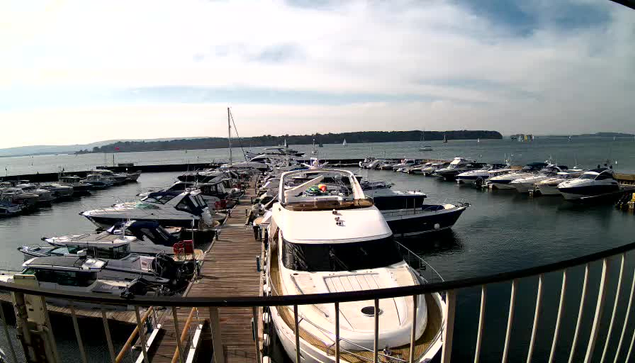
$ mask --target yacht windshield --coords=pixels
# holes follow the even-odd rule
[[[365,270],[390,266],[403,260],[392,237],[370,241],[350,243],[321,244],[304,244],[294,243],[284,240],[282,254],[283,265],[289,269],[297,271],[316,272]]]
[[[593,180],[598,176],[595,174],[584,174],[579,178],[582,179],[589,179]]]

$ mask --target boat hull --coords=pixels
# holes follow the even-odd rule
[[[422,211],[416,214],[412,214],[412,210],[405,210],[401,213],[394,211],[381,211],[395,236],[412,236],[427,233],[436,232],[452,228],[467,207],[463,206],[457,208],[444,209],[437,211]]]
[[[146,219],[134,218],[135,221],[146,222],[158,222],[161,226],[166,227],[175,227],[192,228],[192,219]],[[110,217],[100,216],[84,216],[88,219],[94,224],[100,228],[107,229],[111,227],[119,222],[128,220],[129,219],[121,218]]]
[[[540,184],[537,188],[541,195],[550,196],[558,196],[562,195],[560,191],[558,189],[557,185],[550,185]]]
[[[604,195],[618,192],[620,189],[618,185],[596,185],[592,186],[571,187],[563,188],[557,188],[566,200],[578,200],[585,197],[592,197]]]
[[[278,307],[271,307],[270,311],[273,324],[279,340],[288,356],[292,362],[296,362],[295,333],[285,322],[278,312]],[[317,347],[300,337],[301,363],[311,363],[336,362],[334,355],[329,355],[321,349]],[[440,334],[437,333],[437,337],[431,345],[427,349],[423,355],[419,357],[415,357],[413,361],[419,363],[430,362],[439,352],[442,348],[443,344]],[[428,304],[433,303],[439,314],[443,314],[446,308],[445,303],[439,293],[429,294],[429,298],[426,299]],[[348,362],[344,357],[340,357],[340,362]],[[341,352],[343,356],[345,352]]]

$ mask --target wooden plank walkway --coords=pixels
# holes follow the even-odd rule
[[[201,278],[192,284],[186,293],[187,297],[251,296],[257,296],[261,294],[260,274],[257,270],[256,257],[261,255],[262,243],[254,240],[252,226],[245,226],[246,213],[251,207],[249,200],[254,195],[252,188],[245,193],[223,226],[218,240],[214,241],[210,249],[205,255],[201,270]],[[225,362],[230,363],[256,362],[256,351],[251,322],[253,314],[251,308],[219,308],[219,316]],[[164,333],[151,353],[153,362],[170,363],[177,348],[176,334],[171,310],[162,319]],[[183,330],[187,318],[190,313],[190,308],[177,309],[179,330]],[[209,319],[209,309],[199,310],[199,316],[194,318],[192,324],[202,324],[205,319]]]

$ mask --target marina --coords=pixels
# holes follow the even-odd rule
[[[334,164],[357,175],[366,194],[372,195],[398,240],[404,257],[411,266],[432,266],[443,278],[426,275],[426,270],[418,270],[433,281],[454,281],[481,275],[490,275],[558,261],[620,245],[635,231],[630,228],[632,217],[615,209],[612,202],[589,205],[567,202],[563,198],[537,197],[512,190],[490,190],[471,182],[463,186],[450,178],[412,174],[401,168],[412,168],[439,160],[413,158],[408,160],[395,160],[389,170],[369,170],[358,167],[361,159],[321,160],[309,163],[318,174],[324,165]],[[145,315],[154,328],[147,331],[147,356],[150,361],[179,361],[179,343],[190,359],[207,359],[212,356],[230,362],[259,362],[266,358],[275,361],[295,360],[288,343],[281,342],[270,324],[273,311],[266,307],[217,307],[188,306],[184,304],[174,310],[156,305],[150,310],[141,306],[139,317],[145,322]],[[263,210],[254,208],[250,202],[258,198],[266,210],[271,204],[265,195],[275,195],[280,185],[280,178],[269,181],[255,176],[242,185],[244,194],[212,234],[204,235],[208,240],[199,246],[205,251],[197,256],[201,272],[186,289],[180,301],[195,299],[275,297],[283,285],[266,279],[260,271],[276,271],[274,265],[267,265],[267,245],[255,238],[267,241],[272,237],[262,219]],[[43,224],[58,217],[66,222],[45,233],[50,237],[76,231],[90,231],[90,222],[77,214],[78,205],[83,210],[98,209],[114,197],[119,201],[135,200],[186,175],[200,175],[200,171],[191,172],[182,167],[180,172],[142,173],[137,182],[114,188],[96,191],[92,197],[58,203],[43,211],[4,220],[14,226],[16,221],[41,219]],[[423,222],[405,222],[406,229],[426,225],[426,213],[437,214],[439,209],[463,208],[446,229],[441,220],[413,233],[400,231],[390,220],[391,215],[424,217]],[[473,348],[466,337],[473,336],[478,320],[469,319],[455,328],[453,359],[466,360]],[[102,312],[77,308],[72,313],[68,308],[50,305],[50,314],[68,319],[73,316],[98,322],[103,320]],[[479,304],[479,294],[468,289],[458,296],[457,316],[473,315]],[[139,323],[135,311],[107,311],[106,319],[132,330]],[[144,360],[139,344],[141,337],[133,332],[116,355]],[[324,183],[320,181],[301,185],[316,198],[346,185]],[[501,353],[495,339],[508,339],[491,332],[483,343],[489,346],[480,353],[486,362]],[[505,306],[504,287],[488,288],[489,304]],[[437,334],[425,333],[426,339],[435,339],[446,333],[439,324],[447,323],[446,318],[428,318],[429,327],[441,329]],[[532,306],[516,306],[520,326],[530,324]],[[358,353],[349,354],[351,346],[342,345],[342,359],[349,361],[372,361],[372,348],[367,358],[354,358]],[[509,358],[525,354],[526,344],[521,341],[510,341]],[[16,259],[21,252],[8,248],[5,269],[20,269]],[[281,320],[294,330],[294,309],[280,309]],[[380,354],[385,360],[389,356],[409,356],[410,348],[396,348]],[[536,228],[551,223],[554,217],[558,219],[558,227],[574,223],[577,230]],[[315,334],[300,324],[302,342],[315,341]],[[536,342],[534,355],[541,356],[550,354],[548,345]],[[40,239],[31,232],[20,234],[22,243],[28,245]],[[544,277],[544,289],[557,289],[557,277]],[[486,170],[518,171],[521,167],[498,165]],[[516,293],[528,297],[536,292],[524,284]],[[505,320],[488,318],[486,325],[504,327]],[[581,283],[579,269],[571,269],[569,280]],[[623,188],[630,188],[629,175],[617,175]],[[541,307],[545,314],[552,315],[557,303]],[[438,312],[445,313],[444,304],[450,303],[445,294]],[[567,318],[563,322],[570,333],[573,322]],[[74,215],[76,227],[69,227],[69,214]],[[259,230],[245,224],[246,219],[257,223]],[[218,208],[218,200],[214,199],[204,202]],[[6,309],[10,307],[9,295],[3,295]],[[580,251],[571,256],[571,243]],[[592,314],[585,314],[582,321],[586,325]],[[433,312],[432,302],[426,297],[429,312]],[[499,255],[496,264],[492,264],[492,253]],[[581,293],[572,287],[566,294]],[[531,215],[532,221],[528,224],[524,213]],[[421,348],[416,355],[425,353],[429,348]],[[94,199],[89,209],[83,203]],[[618,271],[613,262],[612,277]],[[325,350],[331,355],[335,354],[332,347]],[[603,241],[602,247],[596,244],[597,239]],[[431,356],[440,359],[440,352]],[[300,166],[304,160],[297,156]],[[540,241],[551,241],[548,246]]]

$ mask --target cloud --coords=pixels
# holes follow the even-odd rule
[[[190,111],[195,106],[233,104],[237,112],[243,108],[265,110],[269,107],[288,108],[302,120],[310,117],[297,110],[311,110],[325,125],[330,111],[347,109],[351,129],[364,129],[369,125],[359,105],[426,112],[408,117],[410,128],[492,128],[506,133],[523,132],[546,133],[602,130],[607,128],[635,132],[631,116],[635,111],[630,98],[635,82],[635,12],[608,1],[569,0],[485,1],[390,1],[313,2],[295,1],[152,2],[148,0],[122,3],[109,1],[52,3],[44,10],[34,7],[0,11],[0,68],[0,111],[4,111],[3,120],[19,119],[22,114],[36,111],[93,107],[135,107],[149,104]],[[192,113],[183,111],[182,123],[188,123]],[[388,119],[378,125],[391,129]]]

